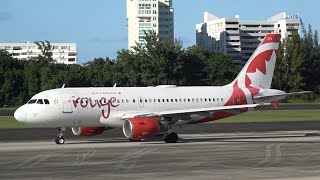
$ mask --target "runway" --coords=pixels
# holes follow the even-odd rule
[[[302,120],[298,122],[265,122],[243,123],[212,123],[194,124],[186,125],[181,127],[173,126],[173,131],[179,134],[192,134],[199,135],[209,133],[222,133],[245,132],[259,132],[282,131],[296,131],[311,130],[320,131],[320,121],[304,121]],[[58,132],[55,128],[27,128],[25,129],[0,129],[0,142],[9,141],[30,141],[28,140],[37,141],[53,141],[53,140]],[[69,127],[65,133],[66,141],[73,140],[87,140],[99,138],[102,139],[114,138],[112,139],[120,138],[124,137],[122,130],[122,128],[113,129],[105,131],[104,133],[93,137],[81,137],[73,135]]]
[[[259,132],[223,133],[183,134],[178,144],[166,144],[158,139],[140,142],[129,142],[122,138],[97,138],[83,140],[77,139],[70,139],[63,145],[57,145],[50,141],[36,141],[0,142],[0,179],[127,179],[252,179],[320,179],[320,136],[311,136],[315,131],[277,131],[275,132]]]

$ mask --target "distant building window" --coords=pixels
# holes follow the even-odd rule
[[[53,46],[53,50],[58,49],[59,49],[59,46]]]
[[[13,46],[13,50],[21,50],[23,49],[19,46],[15,46],[14,48]]]
[[[68,61],[71,62],[75,62],[77,60],[74,58],[68,58]]]
[[[76,53],[74,52],[70,52],[69,51],[68,56],[76,56]]]
[[[68,49],[68,47],[66,46],[62,46],[61,49],[64,50]]]

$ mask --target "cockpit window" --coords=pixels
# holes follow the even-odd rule
[[[28,104],[33,104],[38,100],[36,99],[33,99],[29,100]]]
[[[37,102],[37,104],[43,104],[43,100],[42,99],[38,99]]]
[[[47,104],[49,104],[49,100],[48,99],[44,99],[44,103]]]

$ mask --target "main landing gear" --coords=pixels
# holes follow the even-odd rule
[[[65,132],[66,128],[57,128],[59,132],[57,135],[56,140],[55,138],[55,143],[58,144],[64,144],[65,140],[63,134]]]
[[[167,143],[176,143],[178,141],[178,137],[177,133],[174,132],[170,132],[168,133],[163,136],[163,140]]]

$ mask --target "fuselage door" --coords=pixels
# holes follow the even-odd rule
[[[72,104],[71,96],[70,93],[63,91],[62,94],[63,108],[62,112],[65,113],[73,113]]]

